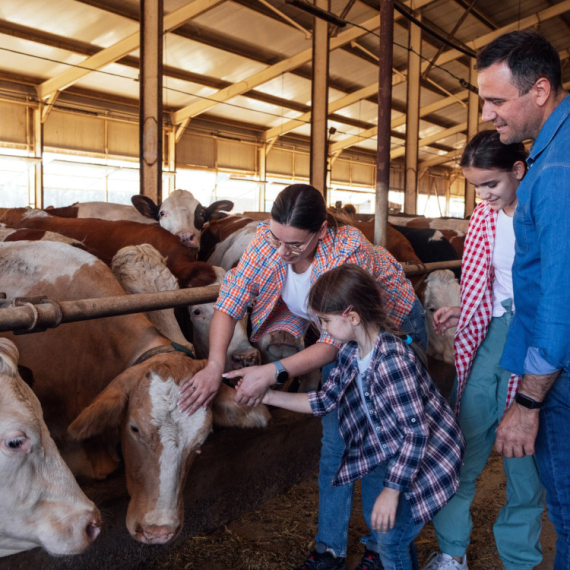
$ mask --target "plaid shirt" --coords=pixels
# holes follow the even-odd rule
[[[354,343],[344,344],[337,356],[336,366],[319,392],[310,392],[308,396],[314,415],[325,415],[338,406],[340,432],[344,442],[344,451],[339,469],[333,480],[333,486],[349,483],[361,478],[382,462],[387,461],[388,465],[384,485],[403,492],[410,503],[415,523],[428,522],[444,506],[455,493],[459,485],[459,476],[465,445],[463,437],[451,409],[414,353],[400,338],[388,333],[380,333],[372,353],[370,364],[362,379],[363,389],[372,423],[368,420],[355,378],[358,373],[358,346]]]
[[[223,312],[236,319],[243,318],[249,306],[254,306],[251,315],[252,330],[251,341],[256,341],[266,334],[282,329],[297,337],[305,333],[309,325],[308,321],[292,313],[280,297],[286,275],[286,264],[279,256],[277,250],[266,242],[265,237],[269,232],[269,221],[261,222],[252,241],[245,251],[237,267],[227,272],[215,309]],[[360,231],[350,226],[344,226],[334,230],[329,228],[324,238],[319,240],[311,272],[311,286],[323,273],[346,263],[357,264],[373,275],[380,283],[383,293],[383,300],[388,314],[398,327],[409,312],[416,298],[412,285],[406,278],[401,266],[388,251],[381,247],[372,246]],[[332,337],[322,332],[319,342],[334,344]]]
[[[454,340],[454,351],[458,382],[456,412],[459,413],[460,404],[476,353],[487,333],[492,317],[493,306],[492,287],[494,279],[492,260],[498,213],[493,210],[487,202],[483,202],[475,208],[471,218],[465,244],[462,266],[461,293],[461,313]],[[505,411],[509,408],[517,391],[520,377],[512,375],[509,381]]]

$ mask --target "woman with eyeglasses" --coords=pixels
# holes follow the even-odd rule
[[[251,305],[252,343],[272,332],[282,330],[298,337],[305,333],[312,320],[319,326],[307,308],[309,290],[321,274],[346,263],[356,264],[368,271],[380,284],[386,309],[394,325],[426,348],[427,340],[424,311],[400,265],[386,249],[372,245],[357,228],[344,224],[327,211],[325,200],[320,192],[310,185],[294,183],[278,194],[271,211],[271,220],[260,223],[255,235],[235,269],[229,271],[221,288],[210,330],[210,352],[207,366],[182,386],[179,407],[190,415],[200,407],[209,405],[221,385],[227,351],[237,321],[243,317]],[[323,434],[319,481],[319,530],[316,540],[316,550],[300,568],[315,569],[344,569],[353,489],[351,484],[332,488],[332,481],[341,461],[344,445],[339,433],[337,412],[332,412],[323,418]],[[331,337],[323,331],[316,344],[278,362],[243,369],[225,374],[227,378],[242,378],[235,397],[238,403],[257,406],[270,386],[282,384],[290,377],[299,376],[323,367],[323,380],[330,374],[338,349]]]

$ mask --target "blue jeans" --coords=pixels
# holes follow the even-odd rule
[[[545,496],[549,518],[555,526],[557,534],[556,551],[554,570],[568,570],[570,566],[570,439],[568,435],[568,427],[570,423],[570,374],[564,371],[559,377],[550,391],[540,412],[539,427],[535,448],[535,457],[538,466],[540,479],[546,490]]]
[[[414,540],[423,527],[423,523],[418,524],[414,523],[409,503],[402,492],[399,502],[394,527],[386,533],[373,532],[361,541],[368,549],[378,552],[385,570],[419,570]],[[378,466],[361,480],[362,500],[363,512],[367,525],[371,529],[371,515],[374,504],[383,487],[387,466],[387,461]]]
[[[319,509],[318,532],[316,537],[317,551],[331,550],[335,556],[346,557],[348,543],[348,529],[352,508],[354,485],[350,484],[332,488],[332,480],[340,466],[342,456],[344,449],[344,444],[340,435],[337,409],[322,418],[322,427],[323,431],[318,483],[319,483]],[[427,330],[425,322],[425,311],[417,298],[409,314],[399,328],[411,335],[413,339],[425,348],[427,344]],[[323,368],[322,376],[324,384],[334,366],[334,362]],[[378,550],[371,542],[368,547],[372,550]]]
[[[460,558],[466,553],[472,528],[471,505],[476,493],[476,481],[483,470],[495,443],[497,426],[503,414],[507,395],[510,373],[499,365],[508,330],[513,317],[510,300],[502,302],[507,311],[503,316],[492,318],[485,339],[477,351],[465,389],[458,419],[467,445],[463,460],[458,491],[448,503],[433,519],[440,549],[443,553]],[[504,458],[503,463],[507,481],[506,500],[493,527],[497,548],[505,570],[531,570],[541,563],[542,557],[540,538],[543,507],[543,490],[533,456],[527,456],[522,458]],[[451,398],[453,408],[456,400],[457,378]]]

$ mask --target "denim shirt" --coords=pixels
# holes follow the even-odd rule
[[[566,96],[547,119],[531,149],[527,162],[530,169],[517,190],[518,203],[514,216],[514,228],[516,239],[513,281],[516,311],[509,333],[501,361],[501,367],[520,375],[524,373],[545,373],[562,369],[570,370],[570,124],[570,96]]]

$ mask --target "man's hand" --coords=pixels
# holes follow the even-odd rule
[[[460,307],[442,307],[436,311],[433,316],[433,326],[436,334],[443,335],[450,328],[457,326],[460,315]]]
[[[249,367],[225,373],[224,377],[229,379],[240,378],[239,382],[236,389],[236,394],[234,399],[236,403],[257,407],[261,402],[268,388],[275,383],[276,368],[272,363],[260,366]]]
[[[216,395],[222,382],[222,376],[223,368],[212,362],[209,362],[206,367],[198,372],[189,380],[182,385],[178,402],[179,409],[183,412],[187,411],[188,415],[192,415],[200,406],[207,407]]]
[[[533,410],[525,408],[515,402],[504,415],[496,431],[496,438],[495,449],[501,455],[507,458],[520,458],[525,456],[534,454],[534,446],[539,424],[539,409]]]
[[[399,496],[400,492],[391,488],[385,487],[376,500],[371,515],[371,522],[373,529],[379,532],[384,533],[390,530],[394,527],[399,500]]]

